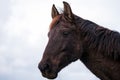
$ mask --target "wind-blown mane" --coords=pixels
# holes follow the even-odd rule
[[[82,23],[81,22],[81,20],[76,22],[81,24],[82,25],[80,26],[81,36],[82,36],[86,39],[84,40],[88,42],[85,43],[89,44],[86,46],[90,46],[88,47],[95,50],[99,53],[105,53],[102,55],[106,55],[105,56],[115,60],[120,60],[120,35],[119,33],[108,29],[100,26],[88,20],[83,20]]]

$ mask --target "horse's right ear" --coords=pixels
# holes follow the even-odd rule
[[[53,3],[51,14],[52,18],[57,17],[55,16],[59,15],[59,13],[54,4]]]

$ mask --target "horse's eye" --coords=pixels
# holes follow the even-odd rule
[[[67,36],[69,33],[69,31],[64,31],[63,34],[65,36]]]

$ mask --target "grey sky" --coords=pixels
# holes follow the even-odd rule
[[[38,69],[37,70],[37,66],[41,58],[48,39],[47,36],[48,29],[51,19],[51,8],[53,3],[57,6],[58,10],[63,8],[62,0],[11,0],[0,0],[0,80],[46,80],[48,79],[42,77]],[[65,1],[69,2],[74,13],[78,15],[83,18],[88,19],[92,21],[110,29],[116,30],[120,32],[120,15],[119,17],[120,11],[120,1],[118,0],[67,0]],[[76,61],[65,68],[60,72],[57,79],[54,80],[68,80],[66,79],[73,80],[100,80],[92,74],[80,61]]]

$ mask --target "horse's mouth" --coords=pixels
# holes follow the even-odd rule
[[[43,75],[42,76],[47,78],[50,79],[55,79],[57,77],[57,73],[51,73],[45,72],[41,74]]]

